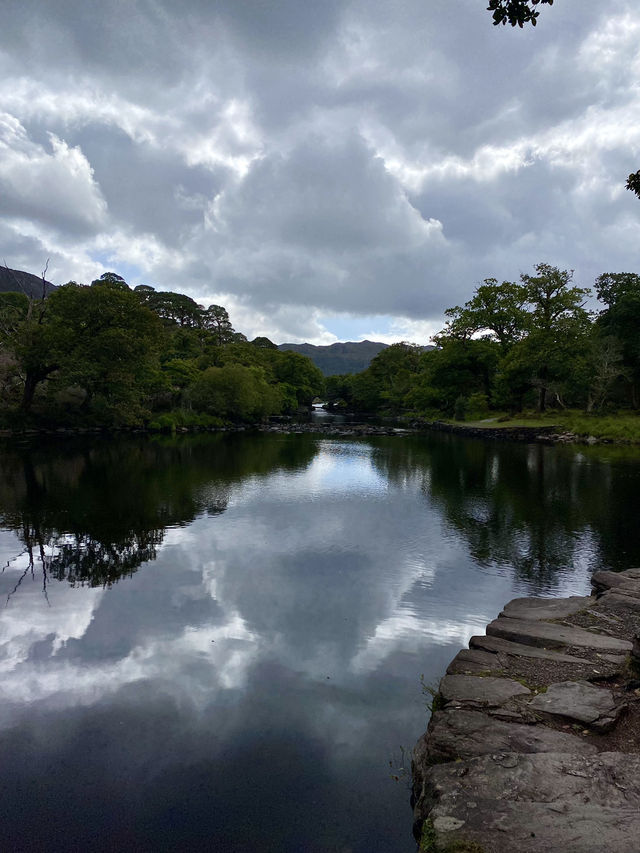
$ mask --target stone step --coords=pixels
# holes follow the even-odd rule
[[[482,650],[496,654],[502,654],[553,661],[559,663],[568,663],[584,665],[591,664],[587,660],[541,647],[526,645],[510,641],[497,636],[473,636],[468,643],[472,650]]]
[[[625,654],[631,651],[632,645],[629,641],[623,640],[607,635],[594,633],[579,627],[561,625],[547,622],[503,617],[499,617],[487,626],[487,635],[500,637],[521,644],[540,647],[579,647],[588,649]]]
[[[556,731],[543,725],[535,725],[497,720],[480,711],[453,708],[435,711],[430,722],[428,734],[423,736],[414,753],[415,764],[419,766],[422,755],[427,759],[424,765],[471,758],[488,754],[507,752],[527,753],[548,752],[564,752],[583,755],[595,753],[597,748],[575,734]]]
[[[618,701],[611,690],[601,687],[596,687],[585,681],[567,681],[549,685],[547,691],[536,696],[529,704],[530,709],[574,722],[583,724],[602,732],[611,729],[626,706],[623,702]]]
[[[499,707],[509,700],[516,696],[531,695],[531,691],[519,682],[506,678],[488,676],[484,677],[461,675],[446,675],[440,680],[439,691],[445,703],[467,704],[488,707]]]
[[[566,598],[560,599],[536,598],[517,598],[506,604],[500,615],[512,618],[516,618],[536,620],[555,619],[562,619],[593,606],[597,599],[593,596],[586,597],[576,596]]]
[[[640,834],[640,756],[620,753],[602,753],[595,755],[574,755],[563,753],[542,753],[530,754],[496,753],[471,760],[434,766],[427,772],[422,789],[424,797],[435,803],[430,815],[438,843],[443,848],[461,839],[478,842],[483,847],[490,840],[492,853],[547,853],[551,850],[567,853],[601,853],[605,851],[633,851],[638,849]]]
[[[449,665],[447,669],[447,674],[468,674],[487,673],[495,669],[500,669],[500,663],[495,654],[477,649],[462,649],[456,656]]]

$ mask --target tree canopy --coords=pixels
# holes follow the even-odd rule
[[[587,411],[628,406],[640,408],[640,346],[637,330],[640,324],[640,276],[628,273],[604,274],[596,280],[596,294],[606,307],[596,317],[584,307],[590,291],[573,283],[573,272],[540,262],[531,274],[522,274],[518,281],[485,280],[464,305],[447,308],[445,326],[433,339],[438,346],[432,351],[405,344],[396,344],[381,352],[366,370],[354,376],[328,377],[326,384],[330,404],[362,411],[393,414],[408,412],[434,417],[486,417],[491,411],[516,412],[532,408],[542,413],[549,408],[580,407]]]
[[[0,396],[3,420],[59,425],[131,426],[149,424],[162,427],[180,425],[218,425],[235,420],[255,421],[273,414],[287,413],[310,403],[323,389],[323,376],[307,357],[291,352],[281,352],[265,337],[251,343],[233,328],[226,308],[215,304],[205,308],[184,294],[141,285],[132,290],[122,277],[110,271],[86,286],[71,282],[53,291],[46,299],[31,299],[20,293],[0,294]]]

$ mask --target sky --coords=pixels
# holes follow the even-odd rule
[[[110,269],[135,284],[186,293],[200,303],[225,305],[236,330],[281,341],[329,344],[337,340],[413,341],[424,345],[443,325],[445,308],[468,300],[483,279],[516,280],[542,262],[573,270],[575,283],[588,288],[602,272],[640,271],[640,201],[624,187],[627,175],[640,169],[640,8],[635,0],[563,0],[542,8],[537,28],[494,27],[483,0],[149,0],[0,0],[0,263],[39,274],[49,258],[48,280],[88,282]]]

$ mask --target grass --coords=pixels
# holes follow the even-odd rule
[[[445,703],[442,695],[439,691],[437,687],[427,684],[424,679],[424,675],[421,675],[420,679],[421,687],[423,695],[427,695],[431,697],[431,701],[427,703],[427,707],[430,712],[433,713],[444,708]]]
[[[494,429],[511,429],[519,427],[527,427],[531,428],[556,426],[559,431],[572,433],[582,437],[593,436],[600,440],[630,443],[640,443],[640,414],[627,412],[616,414],[588,414],[581,411],[571,410],[554,411],[543,413],[524,413],[512,416],[497,412],[475,419],[469,418],[462,422],[446,419],[449,423],[479,428]]]

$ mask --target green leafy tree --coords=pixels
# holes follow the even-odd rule
[[[267,382],[263,371],[256,367],[248,367],[238,364],[229,364],[222,367],[210,367],[201,374],[190,387],[188,397],[193,408],[197,411],[227,419],[255,421],[270,414],[278,414],[282,406],[282,397],[277,388]]]
[[[439,411],[450,415],[454,413],[456,402],[459,398],[466,400],[470,395],[479,394],[487,397],[491,394],[493,381],[501,351],[497,343],[489,339],[462,339],[454,337],[440,338],[440,349],[425,354],[422,373],[407,396],[406,401],[410,408]]]
[[[335,407],[343,409],[349,408],[352,404],[353,398],[353,384],[354,378],[353,374],[342,374],[325,377],[325,398],[330,407]]]
[[[477,289],[472,299],[465,303],[464,307],[456,306],[445,311],[445,315],[449,318],[446,327],[435,340],[440,341],[450,337],[465,340],[480,334],[497,340],[504,352],[525,336],[527,325],[527,312],[525,306],[527,295],[525,288],[521,285],[506,281],[499,285],[495,278],[488,278]]]
[[[123,278],[117,274],[112,272],[106,272],[101,275],[99,279],[92,281],[91,285],[92,287],[99,286],[107,286],[113,289],[126,291],[130,290],[129,286]]]
[[[321,372],[308,357],[292,351],[273,351],[273,375],[276,381],[287,388],[289,394],[293,394],[298,406],[307,406],[324,390],[324,378]]]
[[[268,338],[263,336],[259,336],[250,341],[251,345],[256,347],[277,350],[277,346]]]
[[[212,333],[216,345],[221,346],[233,342],[236,334],[230,321],[228,313],[224,307],[218,305],[212,304],[203,313],[203,327]]]
[[[28,297],[21,293],[6,293],[0,303],[0,344],[6,365],[7,359],[12,360],[15,368],[14,378],[20,391],[20,408],[27,416],[31,410],[36,390],[58,367],[59,354],[56,331],[50,324],[48,316],[49,301],[44,295],[38,299]]]
[[[640,401],[640,276],[633,273],[604,273],[595,282],[596,295],[606,306],[597,319],[598,328],[606,335],[615,337],[620,342],[633,408],[639,408]]]
[[[47,323],[53,334],[57,366],[55,381],[56,391],[69,386],[81,389],[82,404],[78,413],[100,423],[115,424],[137,423],[146,413],[145,399],[158,379],[158,345],[161,338],[161,326],[154,314],[143,306],[133,292],[117,283],[104,282],[97,286],[66,285],[53,292],[48,301]]]
[[[590,317],[584,306],[590,290],[571,285],[573,275],[572,271],[561,270],[546,263],[536,265],[536,275],[522,274],[521,278],[529,308],[528,333],[520,346],[522,355],[531,368],[532,381],[538,392],[537,410],[541,412],[546,410],[550,395],[562,404],[562,391],[570,384],[574,365],[584,356],[589,344],[590,328]]]

